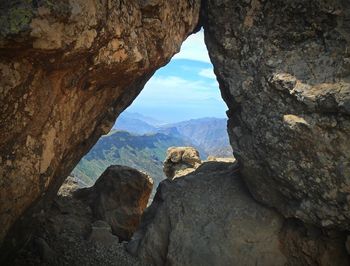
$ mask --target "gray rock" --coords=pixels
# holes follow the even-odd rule
[[[318,228],[311,225],[303,224],[300,220],[294,219],[287,219],[280,234],[280,238],[281,248],[286,256],[288,261],[287,265],[296,266],[302,265],[313,266],[346,266],[350,265],[350,258],[347,252],[344,244],[346,240],[346,234],[343,232]]]
[[[89,204],[96,219],[107,221],[111,227],[114,234],[124,240],[129,239],[136,229],[139,224],[142,214],[147,205],[148,201],[153,185],[153,180],[147,175],[135,169],[124,166],[114,165],[107,168],[91,188],[85,188],[78,190],[74,193],[75,197],[83,200]]]
[[[233,173],[235,169],[235,164],[220,162],[206,162],[194,172],[184,177],[177,178],[172,181],[168,180],[163,181],[158,188],[154,201],[144,214],[140,229],[136,232],[128,246],[128,250],[141,258],[144,262],[157,265],[283,265],[287,260],[280,250],[278,234],[282,226],[281,216],[274,211],[264,207],[252,199],[238,175]]]
[[[349,255],[350,255],[350,236],[347,236],[346,245],[345,244],[346,248],[346,249]]]
[[[47,243],[43,238],[38,237],[38,238],[35,239],[35,243],[39,252],[41,259],[46,263],[54,263],[57,258],[57,254],[56,253]]]
[[[287,217],[296,217],[317,225],[350,230],[350,118],[348,109],[350,96],[350,29],[349,25],[350,11],[350,1],[330,1],[314,0],[302,1],[288,0],[250,1],[208,0],[205,7],[204,18],[205,39],[223,97],[229,108],[229,118],[228,129],[235,156],[240,162],[242,175],[250,190],[257,200],[275,208]]]
[[[67,196],[59,195],[55,200],[61,202],[61,206],[65,205],[64,209],[72,209],[68,212],[62,213],[55,204],[51,206],[43,216],[32,222],[35,228],[33,237],[34,241],[27,242],[24,248],[18,251],[13,261],[1,262],[1,265],[32,266],[53,266],[72,265],[76,266],[81,265],[93,266],[97,265],[106,266],[128,266],[145,265],[141,261],[127,253],[123,243],[118,242],[118,238],[111,234],[111,228],[109,224],[104,221],[99,220],[94,222],[90,212],[86,212],[86,205],[81,201],[74,198],[69,192]]]
[[[107,222],[100,220],[93,222],[91,233],[88,239],[93,242],[107,246],[111,245],[115,242],[119,242],[119,241],[118,237],[112,234],[112,230],[110,225]]]

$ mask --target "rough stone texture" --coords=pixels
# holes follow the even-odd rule
[[[350,265],[350,258],[345,248],[346,234],[342,232],[321,229],[310,225],[306,225],[299,221],[294,219],[288,219],[284,224],[280,237],[281,246],[284,253],[289,261],[285,264],[289,266],[295,265],[300,266],[308,265],[306,266],[345,266]]]
[[[77,198],[82,199],[91,207],[95,219],[107,221],[110,225],[114,234],[124,240],[129,239],[136,230],[140,222],[142,213],[147,206],[148,200],[153,187],[153,180],[147,175],[135,169],[124,166],[114,165],[107,168],[92,187],[78,190],[74,194]]]
[[[186,176],[177,178],[173,180],[164,180],[158,188],[154,201],[144,214],[140,230],[136,232],[128,246],[129,253],[137,254],[142,261],[155,265],[269,265],[283,265],[287,260],[280,250],[278,234],[282,226],[282,219],[280,215],[254,201],[237,174],[234,174],[235,164],[220,162],[205,162],[196,171]]]
[[[191,147],[171,147],[167,149],[167,154],[166,158],[163,163],[163,171],[167,177],[171,180],[178,177],[188,174],[194,171],[201,164],[201,160],[198,152],[195,148]]]
[[[347,239],[345,244],[346,248],[346,249],[349,255],[350,255],[350,237],[348,234]]]
[[[110,233],[110,226],[103,221],[94,221],[90,207],[83,202],[73,197],[70,184],[65,183],[62,187],[65,193],[57,196],[54,200],[52,205],[46,211],[36,215],[32,221],[34,225],[33,236],[24,248],[18,250],[13,259],[6,262],[1,262],[1,265],[22,266],[53,266],[72,265],[76,266],[81,265],[94,266],[98,265],[105,266],[109,265],[124,266],[138,266],[145,265],[141,261],[127,253],[123,243],[118,242],[118,238]]]
[[[200,4],[200,0],[167,1],[71,0],[58,1],[42,0],[37,1],[18,0],[0,2],[0,177],[0,245],[11,226],[25,211],[36,203],[44,203],[54,196],[65,178],[71,171],[82,156],[86,153],[102,134],[108,132],[120,112],[124,110],[140,92],[143,86],[156,69],[167,63],[173,54],[178,51],[183,40],[193,31],[197,24]],[[12,230],[19,233],[20,224]],[[11,239],[9,243],[16,244]]]
[[[222,95],[229,108],[229,122],[228,129],[235,156],[240,162],[244,179],[255,198],[259,201],[276,208],[287,217],[296,217],[313,224],[350,230],[350,2],[345,0],[333,0],[329,1],[317,0],[270,0],[264,1],[254,0],[222,1],[208,0],[204,12],[205,38],[219,83]]]
[[[90,235],[88,239],[89,241],[107,246],[111,246],[114,242],[119,242],[119,241],[118,237],[112,234],[112,230],[110,225],[106,222],[102,220],[98,220],[93,223],[92,226]]]

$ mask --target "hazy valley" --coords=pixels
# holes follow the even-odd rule
[[[159,183],[165,176],[162,170],[167,148],[174,146],[194,146],[199,152],[202,160],[205,160],[208,156],[225,157],[232,157],[232,151],[229,142],[226,129],[226,119],[216,118],[208,118],[196,119],[170,124],[166,124],[153,118],[147,117],[137,113],[132,113],[124,112],[118,119],[111,132],[107,135],[102,137],[90,151],[87,155],[85,155],[73,171],[72,175],[76,177],[79,182],[80,186],[91,186],[107,167],[114,164],[118,164],[132,167],[148,173],[154,180],[154,191]]]

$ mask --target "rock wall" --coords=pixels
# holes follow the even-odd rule
[[[18,217],[29,217],[33,212],[41,209],[55,195],[63,180],[99,137],[110,129],[115,119],[133,100],[156,69],[167,63],[185,38],[196,29],[200,6],[200,0],[165,1],[65,0],[56,2],[49,0],[17,0],[0,2],[0,228],[0,245],[11,227],[23,236],[14,223],[31,225]],[[250,191],[258,201],[275,208],[286,217],[295,217],[318,226],[350,230],[350,2],[346,0],[236,0],[205,0],[200,21],[204,25],[206,41],[219,83],[222,95],[229,108],[229,133],[234,152],[240,163],[244,180]],[[170,252],[182,249],[188,262],[214,259],[207,255],[201,258],[201,249],[192,255],[180,245],[169,245],[166,255],[163,250],[169,243],[159,249],[163,259],[175,264],[182,262]],[[186,237],[193,242],[205,230],[216,238],[209,222],[194,236],[191,231]],[[219,188],[211,199],[214,203],[226,196],[225,190],[230,188],[229,184]],[[229,251],[236,250],[235,230],[221,233],[230,233]],[[190,207],[190,200],[177,209],[180,213]],[[213,217],[223,210],[213,208]],[[8,237],[9,243],[17,245],[16,240]],[[276,257],[284,260],[278,249]],[[204,191],[216,188],[214,184]],[[188,225],[179,223],[180,228]]]
[[[344,266],[349,265],[350,259],[345,247],[346,235],[342,232],[323,230],[311,225],[306,225],[295,219],[286,220],[277,212],[255,201],[247,189],[237,170],[236,164],[221,162],[204,162],[197,170],[185,176],[178,177],[172,181],[168,179],[160,183],[152,205],[147,209],[143,216],[140,227],[128,244],[128,251],[137,256],[145,263],[152,265],[203,265],[234,265],[245,266],[258,265],[267,266],[276,265],[301,266],[333,265]]]
[[[310,265],[314,266],[325,265],[350,265],[350,259],[349,252],[345,249],[346,236],[343,232],[321,229],[311,225],[303,224],[300,220],[292,219],[287,219],[284,223],[283,227],[280,233],[281,248],[286,256],[288,261],[286,265]]]
[[[172,181],[166,180],[159,184],[156,195],[152,204],[144,214],[140,230],[136,232],[132,240],[128,245],[128,250],[139,257],[146,263],[159,266],[166,265],[242,265],[282,265],[286,264],[286,258],[279,247],[279,232],[282,228],[283,220],[279,214],[259,204],[252,198],[238,174],[234,174],[236,169],[234,163],[216,162],[205,162],[195,171],[188,175],[176,178]]]
[[[320,0],[309,0],[305,1],[285,0],[250,1],[208,0],[204,9],[204,21],[205,38],[219,83],[222,95],[229,108],[229,122],[228,129],[235,156],[240,162],[244,179],[255,198],[259,201],[274,207],[287,217],[295,217],[320,226],[327,226],[350,230],[350,2],[345,0],[324,1]]]
[[[37,1],[20,0],[16,1],[1,1],[0,8],[0,147],[0,245],[11,226],[34,202],[45,203],[55,194],[65,178],[81,158],[91,147],[101,135],[108,132],[117,117],[136,97],[155,70],[168,62],[174,53],[178,51],[183,40],[193,31],[197,24],[200,5],[200,0],[168,1],[71,0],[57,1],[43,0]],[[36,204],[40,209],[43,204]]]

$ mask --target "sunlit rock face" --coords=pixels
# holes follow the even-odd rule
[[[242,174],[250,190],[258,201],[274,207],[287,217],[296,217],[316,225],[350,229],[350,22],[350,1],[323,1],[319,0],[297,1],[293,0],[263,1],[254,0],[250,1],[222,1],[208,0],[205,9],[204,23],[206,42],[220,85],[223,97],[229,107],[229,133],[235,156],[239,159],[242,169]]]
[[[0,244],[10,227],[34,202],[45,203],[54,195],[69,172],[102,134],[108,132],[118,114],[126,108],[138,94],[155,70],[168,62],[173,54],[178,51],[183,40],[193,31],[197,24],[200,4],[200,0],[168,1],[125,1],[95,0],[35,1],[19,0],[21,1],[1,1],[0,9],[0,137]]]
[[[169,147],[167,150],[167,155],[163,163],[163,171],[167,178],[171,180],[178,177],[189,174],[197,169],[201,163],[199,152],[195,148],[191,147]]]

